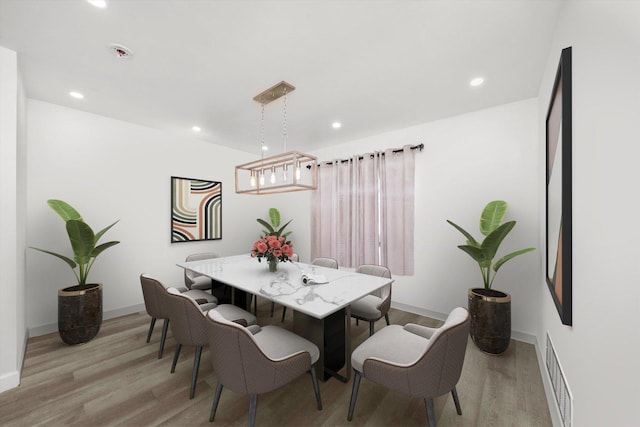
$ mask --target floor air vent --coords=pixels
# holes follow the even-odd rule
[[[556,352],[548,333],[547,332],[546,359],[546,365],[549,376],[554,392],[558,409],[563,422],[564,427],[568,427],[572,426],[573,412],[573,399],[570,391],[563,371],[558,360]]]

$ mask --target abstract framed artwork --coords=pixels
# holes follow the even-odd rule
[[[171,243],[207,240],[217,240],[222,238],[222,182],[171,176]]]
[[[572,325],[572,107],[571,46],[562,50],[546,118],[546,280],[563,325]]]

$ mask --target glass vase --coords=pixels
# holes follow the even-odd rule
[[[273,273],[276,272],[277,272],[278,266],[278,259],[274,259],[276,258],[269,260],[268,265],[269,263],[269,271]]]

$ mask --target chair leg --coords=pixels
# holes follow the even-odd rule
[[[151,336],[156,322],[156,318],[152,318],[151,321],[148,333],[146,342],[149,343],[150,341]]]
[[[461,407],[460,404],[459,399],[456,388],[454,387],[451,391],[451,392],[454,402],[456,409],[458,415],[462,415]]]
[[[195,351],[194,358],[194,363],[192,376],[192,380],[189,399],[193,399],[195,392],[197,380],[199,369],[200,362],[203,346],[197,346]]]
[[[273,317],[274,313],[275,304],[272,300],[271,306],[270,317]]]
[[[425,400],[426,409],[428,422],[429,427],[436,427],[436,425],[435,414],[433,401],[431,398]]]
[[[315,364],[310,367],[310,371],[312,379],[313,387],[317,402],[317,406],[318,410],[323,410],[322,403],[317,378],[315,367]]]
[[[385,314],[385,319],[388,326],[390,325],[390,322],[388,313]]]
[[[354,370],[355,374],[354,379],[350,401],[348,413],[348,421],[352,421],[354,411],[358,392],[361,379],[361,374],[358,370]]]
[[[158,359],[161,359],[163,355],[164,347],[166,342],[166,338],[168,330],[169,324],[169,318],[165,318],[163,322],[163,326],[160,345],[158,356]]]
[[[221,395],[222,389],[223,389],[223,385],[219,382],[218,383],[215,392],[214,399],[211,410],[209,420],[209,422],[213,422],[214,420],[217,409]]]
[[[374,323],[375,322],[371,321],[369,323],[369,331],[371,337],[374,333]]]
[[[249,426],[251,427],[255,427],[257,409],[257,405],[258,395],[256,394],[251,394],[250,396],[250,400],[249,421]]]
[[[177,344],[176,346],[173,360],[171,370],[170,372],[173,373],[175,372],[175,369],[182,345],[181,344]]]
[[[281,322],[284,322],[285,320],[286,313],[287,307],[283,307],[282,318],[281,317]]]

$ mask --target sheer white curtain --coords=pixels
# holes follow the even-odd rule
[[[378,264],[387,266],[395,275],[412,275],[414,270],[414,153],[410,146],[405,146],[402,151],[394,153],[392,149],[321,164],[318,175],[318,188],[312,196],[311,239],[311,257],[334,257],[342,267],[356,267],[362,264]]]

